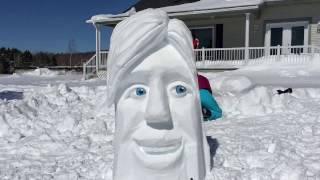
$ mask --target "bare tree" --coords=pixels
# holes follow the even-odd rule
[[[72,56],[76,51],[76,44],[75,39],[70,39],[68,43],[68,47],[69,59],[69,65],[71,68],[72,64]]]

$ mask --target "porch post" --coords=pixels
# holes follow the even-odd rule
[[[246,17],[245,32],[245,60],[248,60],[249,58],[249,39],[250,41],[249,37],[250,33],[249,34],[250,28],[250,13],[246,13],[246,15],[245,13]]]
[[[96,29],[96,72],[100,71],[99,70],[100,60],[101,42],[101,30],[100,32],[101,25],[97,24],[94,24],[94,25]]]

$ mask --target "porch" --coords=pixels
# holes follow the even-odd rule
[[[242,9],[238,12],[231,15],[237,17],[240,13],[241,22],[243,25],[241,36],[241,44],[232,44],[231,47],[241,47],[239,48],[228,48],[231,46],[225,46],[223,41],[223,24],[217,24],[213,23],[210,27],[206,26],[188,24],[188,22],[184,21],[189,28],[194,38],[199,38],[201,42],[201,49],[195,49],[194,51],[196,64],[198,69],[233,69],[238,68],[244,64],[246,60],[250,59],[250,50],[255,48],[250,48],[250,25],[253,14],[248,11],[255,11],[257,7],[249,7],[249,9]],[[96,54],[85,63],[83,67],[83,80],[93,76],[97,76],[100,78],[106,78],[107,72],[107,57],[108,51],[101,51],[101,28],[108,26],[112,26],[120,21],[125,19],[130,13],[128,14],[120,14],[110,18],[108,15],[100,15],[94,16],[86,22],[94,24],[96,32]],[[170,18],[173,15],[169,13]],[[255,58],[252,54],[251,58]],[[192,15],[192,17],[198,17],[193,15]],[[226,15],[219,15],[223,17]]]
[[[177,18],[184,21],[189,28],[194,38],[200,39],[200,49],[194,49],[196,65],[198,69],[236,69],[243,66],[264,63],[306,64],[312,61],[316,55],[320,54],[320,20],[318,17],[318,8],[320,4],[301,4],[311,11],[300,14],[298,10],[301,5],[292,4],[284,6],[281,2],[271,2],[260,4],[245,4],[235,1],[231,1],[225,2],[223,7],[218,7],[218,4],[211,4],[211,9],[204,5],[202,10],[198,5],[203,1],[198,1],[186,9],[180,12],[183,5],[178,6],[160,8],[167,12],[170,18]],[[135,13],[134,9],[125,13],[114,15],[100,15],[94,16],[86,22],[93,24],[96,30],[96,54],[83,66],[84,79],[96,74],[100,78],[105,78],[107,73],[107,51],[101,51],[101,28],[107,26],[112,27],[129,16]],[[290,12],[289,14],[283,12]]]
[[[208,48],[196,49],[194,50],[196,65],[197,69],[215,70],[220,69],[237,69],[241,67],[246,66],[264,64],[272,64],[276,65],[280,63],[289,65],[294,64],[307,64],[311,63],[316,59],[320,60],[320,47],[314,46],[273,46],[271,47],[251,47],[229,48]],[[100,51],[98,59],[96,54],[88,61],[83,65],[83,79],[87,79],[94,76],[98,76],[99,78],[106,79],[107,73],[107,59],[108,51]]]

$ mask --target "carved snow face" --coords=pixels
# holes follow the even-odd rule
[[[117,91],[116,110],[115,159],[115,180],[122,180],[126,179],[134,180],[143,179],[153,180],[157,179],[176,180],[199,179],[203,176],[204,162],[202,142],[203,141],[198,94],[197,86],[194,77],[186,63],[172,45],[166,45],[166,46],[147,57],[142,63],[137,66],[120,81],[119,90]]]

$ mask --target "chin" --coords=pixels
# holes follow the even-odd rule
[[[134,139],[133,147],[133,152],[136,159],[144,166],[149,169],[158,170],[164,170],[173,168],[179,166],[181,163],[184,150],[184,144],[183,140],[180,136],[179,138],[165,139],[166,140],[160,139],[162,140],[152,139]]]

